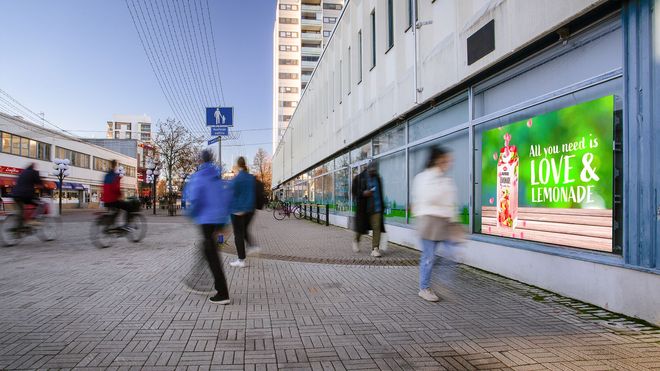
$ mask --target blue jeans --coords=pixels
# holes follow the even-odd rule
[[[419,277],[420,290],[422,290],[430,288],[430,283],[432,272],[433,265],[434,265],[436,249],[437,245],[442,241],[434,241],[422,239],[421,241],[422,255],[420,259],[420,268]]]

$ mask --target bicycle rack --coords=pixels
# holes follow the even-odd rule
[[[329,204],[302,204],[303,214],[304,219],[309,220],[315,222],[319,224],[325,224],[325,226],[329,226]],[[320,210],[323,209],[323,211]]]

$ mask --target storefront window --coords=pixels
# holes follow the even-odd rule
[[[349,211],[350,207],[349,202],[349,184],[348,169],[344,168],[335,172],[334,175],[335,202],[335,210],[339,212],[345,212]]]
[[[318,177],[313,180],[314,185],[313,196],[313,197],[312,201],[316,203],[321,203],[323,198],[323,182],[322,177]]]
[[[327,174],[322,177],[323,187],[323,197],[321,203],[326,204],[333,205],[334,201],[334,189],[333,174]]]
[[[383,213],[387,221],[406,223],[406,205],[407,201],[406,176],[405,151],[401,151],[394,154],[377,159],[378,169],[379,173],[382,179],[384,204]]]
[[[621,177],[614,177],[623,170],[617,168],[617,154],[614,149],[614,143],[620,141],[616,133],[620,132],[623,102],[620,91],[622,83],[619,79],[571,94],[540,105],[493,120],[479,127],[475,134],[475,143],[478,149],[475,158],[475,175],[478,186],[475,190],[475,231],[496,236],[610,252],[619,252],[614,241],[619,233],[613,220],[621,205],[615,205],[614,198],[621,190]]]
[[[439,146],[452,152],[453,163],[447,174],[454,182],[456,186],[457,212],[459,215],[459,221],[464,224],[469,224],[469,191],[470,187],[469,172],[469,143],[467,130],[463,130],[458,132],[412,148],[409,153],[410,189],[412,190],[412,184],[414,177],[425,169],[429,156],[430,147]],[[410,215],[410,222],[414,222],[414,210]]]
[[[353,163],[370,158],[372,155],[371,146],[371,142],[369,141],[353,149],[350,153],[350,157],[351,163]]]
[[[336,158],[335,161],[335,167],[336,169],[340,169],[349,165],[350,163],[349,155],[348,153],[344,153]]]
[[[373,141],[373,146],[374,156],[400,147],[405,144],[405,125],[401,125],[397,127],[377,136]]]
[[[462,96],[452,100],[424,113],[410,121],[409,132],[410,141],[413,142],[419,140],[461,124],[466,123],[469,119],[469,107],[467,97]]]

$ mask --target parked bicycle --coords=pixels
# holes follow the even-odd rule
[[[117,220],[122,219],[121,215],[117,215],[112,210],[96,213],[97,217],[92,224],[90,235],[92,242],[97,248],[106,248],[111,246],[115,240],[121,237],[125,237],[135,243],[139,242],[146,236],[147,224],[145,216],[139,213],[139,202],[132,202],[133,207],[130,212],[130,222],[125,226],[117,225]]]
[[[304,215],[303,214],[303,210],[301,205],[293,205],[289,203],[284,202],[277,206],[273,211],[273,215],[276,220],[282,220],[286,217],[290,217],[292,214],[298,219],[302,219]]]
[[[0,239],[3,246],[13,246],[21,242],[23,238],[35,234],[42,241],[52,241],[59,237],[61,229],[61,220],[59,216],[49,215],[50,211],[50,204],[44,200],[40,200],[37,206],[31,205],[25,205],[23,216],[18,212],[8,214],[4,219],[0,228]],[[21,217],[23,220],[21,224]]]

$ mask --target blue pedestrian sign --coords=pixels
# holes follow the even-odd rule
[[[211,135],[214,136],[227,136],[229,132],[229,128],[226,126],[212,126],[211,129]]]
[[[233,107],[206,107],[206,126],[233,126]]]
[[[218,142],[220,138],[221,137],[216,137],[210,140],[208,140],[208,145],[211,145]]]

